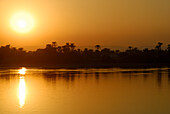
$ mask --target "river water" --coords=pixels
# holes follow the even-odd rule
[[[0,114],[170,114],[170,68],[161,68],[139,69],[123,69],[119,68],[99,69],[31,69],[24,68],[20,69],[0,69]]]

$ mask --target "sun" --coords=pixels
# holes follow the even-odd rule
[[[21,33],[25,33],[29,32],[33,29],[35,21],[34,23],[34,20],[32,16],[30,16],[32,15],[26,12],[17,12],[19,13],[15,13],[11,18],[10,24],[11,24],[12,29],[16,31],[17,32]]]

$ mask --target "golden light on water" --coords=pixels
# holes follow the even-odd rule
[[[20,12],[15,14],[14,14],[11,19],[10,23],[12,28],[17,32],[24,33],[26,33],[32,30],[34,26],[34,20],[32,16],[30,16],[32,15],[26,12]]]
[[[18,70],[18,73],[22,75],[26,74],[26,68],[24,66],[23,68]]]
[[[26,68],[24,67],[20,69],[19,69],[18,73],[21,75],[19,79],[18,93],[19,103],[20,108],[22,108],[23,107],[25,103],[26,93],[26,87],[25,78],[26,77],[22,76],[26,74]]]
[[[26,93],[26,86],[25,79],[22,75],[19,80],[19,88],[18,86],[19,92],[18,91],[19,103],[21,109],[23,107],[25,103]]]

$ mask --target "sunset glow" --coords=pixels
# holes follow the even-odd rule
[[[1,41],[1,45],[10,44],[17,47],[22,45],[22,47],[28,50],[36,50],[36,48],[44,47],[44,44],[54,41],[61,45],[67,42],[73,42],[77,44],[82,47],[87,46],[92,46],[95,44],[101,44],[106,47],[110,47],[118,49],[125,49],[130,45],[137,47],[148,46],[148,48],[153,47],[155,43],[159,42],[163,42],[166,46],[170,40],[170,33],[169,35],[170,28],[169,17],[170,5],[170,0],[163,0],[163,2],[159,0],[141,0],[137,1],[133,0],[117,0],[119,1],[111,0],[107,1],[103,0],[93,0],[95,1],[87,0],[83,1],[77,0],[70,1],[56,0],[48,1],[50,0],[16,0],[1,0],[0,3],[1,13],[0,11],[1,17],[0,21],[1,25],[0,31]]]
[[[0,0],[0,83],[0,114],[170,114],[170,60],[170,0]]]
[[[29,13],[25,12],[20,12],[18,13],[17,13],[12,16],[10,24],[11,24],[12,29],[16,31],[17,32],[21,33],[25,33],[29,32],[33,29],[34,25],[34,19],[33,18]]]

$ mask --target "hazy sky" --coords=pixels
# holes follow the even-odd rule
[[[0,45],[10,44],[17,47],[31,47],[42,46],[55,40],[60,46],[66,42],[73,42],[80,46],[91,46],[97,44],[105,46],[130,46],[128,45],[137,46],[153,46],[159,41],[163,42],[166,46],[170,41],[170,0],[0,0]],[[12,15],[20,11],[24,11],[28,12],[32,15],[35,20],[35,27],[31,32],[23,34],[17,32],[12,29],[10,25],[10,20]]]

